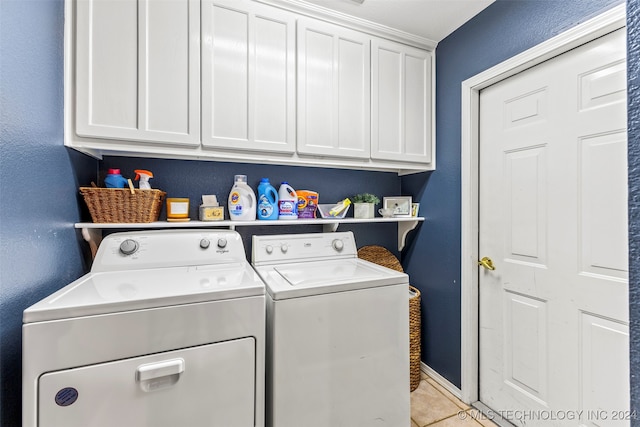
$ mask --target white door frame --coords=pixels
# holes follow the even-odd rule
[[[626,5],[621,4],[538,45],[462,82],[462,101],[461,178],[461,323],[461,397],[464,402],[471,403],[478,401],[479,377],[478,363],[479,357],[479,326],[478,261],[479,229],[478,223],[479,139],[479,110],[480,90],[551,58],[620,28],[626,25]]]

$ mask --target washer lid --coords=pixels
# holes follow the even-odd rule
[[[23,314],[23,322],[27,323],[152,308],[253,296],[264,295],[264,284],[247,262],[216,265],[206,265],[111,272],[89,273],[25,310]]]
[[[408,283],[408,275],[359,259],[350,259],[297,263],[255,267],[257,271],[266,283],[268,292],[274,300],[278,300],[339,292],[399,284]]]

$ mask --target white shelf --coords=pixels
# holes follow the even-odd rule
[[[102,229],[134,229],[197,228],[227,228],[233,230],[237,227],[248,226],[285,226],[308,225],[322,225],[324,232],[335,232],[341,223],[357,224],[372,223],[398,223],[398,250],[402,250],[405,245],[407,234],[415,228],[419,222],[425,221],[425,217],[395,217],[389,218],[377,217],[370,219],[357,219],[353,218],[333,219],[312,219],[276,220],[233,221],[229,220],[215,221],[197,221],[175,222],[161,221],[149,223],[76,223],[74,228],[81,229],[84,238],[90,245],[94,256],[102,237]]]

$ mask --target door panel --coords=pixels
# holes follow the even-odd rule
[[[601,410],[611,417],[614,411],[628,409],[627,192],[625,67],[625,34],[622,29],[486,88],[480,94],[480,257],[492,257],[496,270],[479,270],[480,318],[480,399],[495,411],[580,411]],[[575,420],[548,419],[534,425],[579,425]],[[585,418],[578,421],[584,425],[607,425]],[[509,419],[513,424],[522,425],[531,420]]]

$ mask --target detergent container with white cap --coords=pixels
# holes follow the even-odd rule
[[[298,199],[297,194],[293,188],[286,182],[282,182],[278,192],[279,198],[279,214],[278,219],[282,220],[289,219],[298,219],[297,209]]]
[[[256,198],[255,194],[251,188],[247,183],[247,175],[235,175],[234,180],[235,181],[228,198],[228,206],[229,216],[231,220],[256,220]]]
[[[270,183],[268,178],[263,178],[258,186],[258,195],[257,218],[260,220],[277,220],[279,216],[279,209],[278,204],[279,200],[278,193]]]

